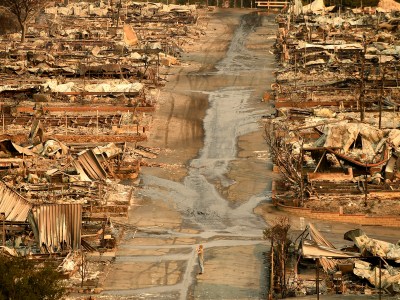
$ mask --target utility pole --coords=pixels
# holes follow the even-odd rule
[[[382,102],[384,98],[384,87],[385,73],[385,69],[383,66],[381,69],[380,67],[381,73],[381,88],[379,100],[379,129],[381,129],[382,109]]]
[[[274,240],[275,239],[271,238],[271,254],[270,258],[271,260],[270,277],[270,285],[269,290],[268,299],[273,299],[272,294],[273,296],[274,284]]]
[[[160,65],[160,53],[158,50],[157,55],[157,78],[156,80],[158,86],[160,75],[159,67]]]
[[[367,178],[368,174],[368,170],[367,163],[365,163],[365,176],[364,189],[365,195],[364,204],[365,208],[367,206],[368,194],[368,182]]]
[[[1,213],[3,223],[2,221],[2,246],[5,246],[6,244],[6,237],[5,222],[6,218],[5,213]]]
[[[121,6],[122,8],[122,3],[121,5],[122,0],[120,0],[118,5],[117,16],[117,22],[116,26],[118,29],[119,24],[120,12]]]
[[[301,143],[301,147],[300,156],[301,154],[300,161],[300,205],[302,208],[304,201],[304,189],[303,172],[303,162],[304,164],[303,157],[304,151],[303,147],[304,143],[304,139],[303,138]]]
[[[317,258],[316,261],[316,289],[317,299],[319,300],[319,258]]]
[[[365,68],[365,64],[366,44],[366,35],[364,31],[363,36],[363,49],[361,61],[361,65],[360,84],[360,94],[359,98],[360,108],[360,121],[363,122],[364,120],[365,100],[365,80],[364,76]]]
[[[382,284],[381,280],[382,274],[382,258],[379,256],[378,255],[379,261],[379,300],[383,299],[382,298]]]

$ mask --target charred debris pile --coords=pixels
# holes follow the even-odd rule
[[[163,84],[164,79],[160,72],[160,67],[178,64],[178,56],[186,45],[192,42],[202,32],[196,25],[198,16],[195,6],[179,6],[123,1],[121,9],[118,1],[112,6],[108,6],[105,1],[71,3],[65,6],[48,7],[29,25],[25,43],[19,43],[20,33],[3,35],[0,40],[0,76],[1,80],[0,93],[2,100],[2,131],[16,136],[35,120],[39,120],[46,130],[44,134],[55,136],[62,141],[76,141],[89,142],[101,139],[119,142],[143,140],[148,120],[147,113],[153,111],[158,95],[158,87]]]
[[[276,169],[282,175],[280,180],[275,182],[274,202],[279,205],[309,208],[315,211],[339,212],[343,214],[388,215],[398,216],[400,212],[399,150],[400,142],[399,84],[400,80],[399,4],[389,1],[381,1],[377,7],[349,9],[332,6],[327,8],[322,1],[317,0],[304,7],[300,1],[294,1],[285,12],[275,17],[279,25],[275,47],[275,52],[280,66],[276,73],[276,80],[272,87],[276,114],[265,117],[265,135],[271,150]]]
[[[140,146],[140,142],[147,139],[146,135],[163,81],[166,68],[179,63],[179,54],[203,32],[198,23],[199,12],[194,5],[184,6],[126,1],[113,1],[74,2],[65,5],[57,3],[53,6],[47,6],[28,26],[25,43],[20,43],[20,33],[0,35],[0,131],[0,219],[2,251],[10,255],[28,255],[32,258],[65,257],[60,268],[72,273],[79,269],[74,261],[73,251],[102,252],[115,248],[117,240],[123,229],[137,230],[123,223],[133,199],[134,183],[139,174],[141,165],[157,165],[148,160],[156,157],[159,150]],[[120,184],[128,179],[132,184],[128,185]]]
[[[393,243],[369,237],[365,232],[359,229],[350,230],[344,234],[344,239],[341,243],[343,247],[337,247],[311,222],[300,235],[293,236],[292,240],[287,239],[287,243],[279,243],[276,233],[273,237],[274,244],[269,255],[274,267],[270,269],[271,286],[270,295],[276,297],[300,297],[306,295],[350,294],[357,295],[378,295],[382,296],[395,295],[400,292],[399,280],[400,276],[400,248],[399,243]]]

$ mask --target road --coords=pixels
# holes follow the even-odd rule
[[[161,94],[151,130],[148,146],[161,148],[157,161],[164,164],[165,168],[142,168],[141,186],[129,216],[129,222],[140,229],[136,232],[127,231],[118,248],[115,261],[104,283],[104,291],[101,297],[139,299],[264,299],[267,283],[263,253],[269,249],[266,241],[262,240],[262,231],[266,225],[263,219],[252,212],[254,208],[269,200],[272,172],[259,121],[271,109],[262,101],[262,96],[273,80],[274,59],[271,50],[276,29],[273,15],[264,15],[248,10],[220,9],[200,21],[207,25],[206,34],[191,51],[183,55],[181,66],[169,68],[168,82]],[[205,246],[205,272],[201,275],[197,264],[196,247],[199,243]]]

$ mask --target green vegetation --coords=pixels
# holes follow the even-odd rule
[[[38,266],[35,262],[23,257],[11,257],[0,255],[0,300],[55,300],[61,298],[65,292],[64,288],[61,281],[61,275],[52,267],[46,263],[42,263]]]

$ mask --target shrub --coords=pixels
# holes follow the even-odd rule
[[[54,300],[59,299],[65,294],[65,289],[62,284],[61,275],[48,263],[44,263],[38,264],[24,257],[11,257],[0,255],[0,300]]]

